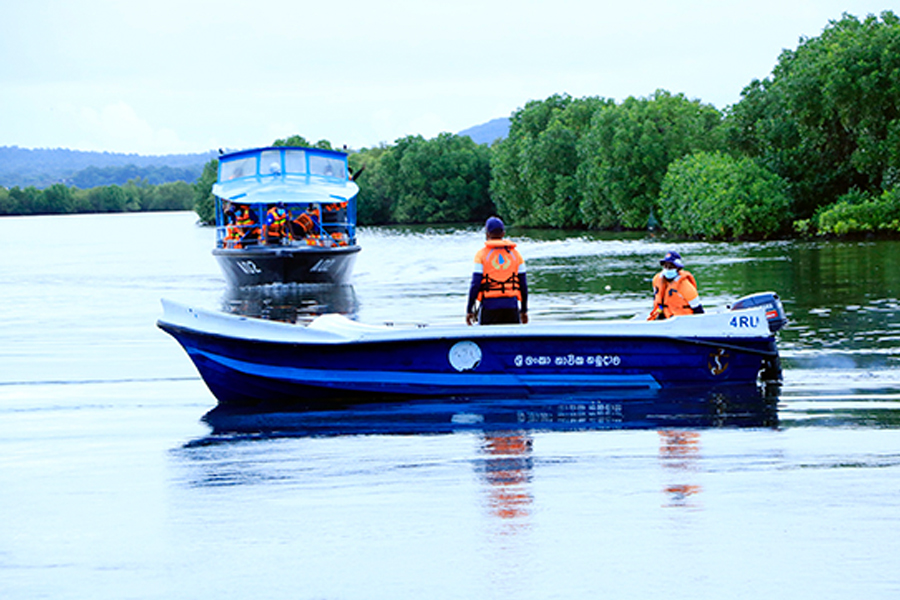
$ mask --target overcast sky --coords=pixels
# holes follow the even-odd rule
[[[815,37],[844,11],[860,18],[892,8],[889,3],[848,0],[623,0],[615,3],[602,0],[265,0],[247,3],[222,0],[4,0],[0,8],[3,31],[0,40],[0,146],[163,154],[265,145],[294,133],[354,148],[369,147],[415,133],[429,138],[446,131],[453,133],[511,113],[529,102],[560,93],[621,99],[648,95],[660,88],[724,108],[738,101],[744,85],[770,74],[782,49],[795,49],[801,37]]]

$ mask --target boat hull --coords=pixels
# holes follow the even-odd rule
[[[183,322],[161,320],[159,326],[178,340],[221,405],[270,409],[284,407],[319,409],[398,398],[513,396],[523,398],[538,395],[618,390],[654,390],[679,387],[746,385],[756,383],[762,370],[776,367],[778,358],[774,335],[751,337],[651,335],[644,324],[638,336],[615,333],[557,333],[553,327],[505,326],[454,329],[391,339],[359,339],[349,342],[337,342],[325,335],[319,340],[292,341],[286,336],[244,338],[200,329]]]
[[[213,252],[229,285],[233,287],[243,287],[272,284],[307,283],[345,284],[349,282],[357,255],[360,250],[359,246],[324,248],[319,247],[261,246],[257,248],[243,249],[215,249]]]

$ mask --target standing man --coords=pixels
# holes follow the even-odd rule
[[[699,299],[696,281],[693,275],[685,269],[682,258],[677,251],[669,251],[660,261],[663,270],[655,275],[652,282],[654,294],[654,307],[647,320],[661,320],[674,316],[704,313],[704,310]]]
[[[528,323],[527,306],[528,294],[525,263],[515,244],[504,238],[505,226],[498,217],[490,217],[485,224],[486,244],[475,256],[473,273],[468,297],[466,321],[469,326],[477,322],[482,325]],[[480,302],[480,307],[476,315],[475,302]]]

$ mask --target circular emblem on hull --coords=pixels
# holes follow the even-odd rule
[[[474,369],[480,364],[482,357],[482,353],[480,347],[472,341],[463,341],[457,343],[451,347],[448,356],[449,361],[453,368],[461,372]]]

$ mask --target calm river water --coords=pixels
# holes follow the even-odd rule
[[[591,409],[565,399],[542,408],[507,399],[504,414],[519,417],[491,426],[492,406],[452,407],[413,403],[364,411],[259,419],[242,433],[204,417],[216,404],[179,345],[156,327],[162,297],[210,308],[291,320],[334,309],[366,322],[462,320],[472,257],[482,243],[477,229],[369,228],[360,233],[362,247],[352,287],[230,294],[212,256],[213,230],[197,227],[193,213],[0,218],[0,582],[0,599],[239,598],[386,599],[408,598],[900,598],[900,242],[783,242],[744,244],[685,243],[677,245],[698,280],[706,309],[719,309],[747,293],[772,289],[781,295],[791,322],[780,338],[786,381],[748,406],[727,398],[603,399]],[[626,318],[650,308],[649,280],[669,242],[644,235],[617,237],[512,230],[528,263],[532,320]],[[685,420],[665,408],[671,400],[682,414],[702,407]]]

